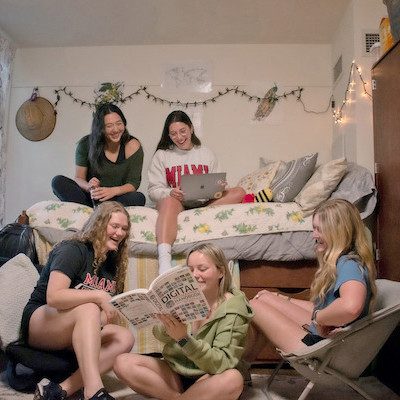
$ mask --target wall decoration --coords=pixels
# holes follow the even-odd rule
[[[95,99],[94,104],[97,106],[103,103],[118,103],[123,99],[123,95],[124,83],[120,82],[114,83],[107,82],[99,84],[98,88],[94,90],[95,95]]]
[[[275,98],[278,87],[275,84],[275,86],[269,89],[260,103],[256,111],[255,115],[255,119],[259,121],[267,117],[272,111],[274,107],[276,102],[276,98]]]
[[[167,64],[164,66],[163,79],[161,86],[164,89],[172,91],[208,93],[212,90],[211,72],[208,63],[202,61],[198,62],[194,61],[189,61],[185,62],[180,62],[176,64]]]
[[[40,97],[38,88],[34,88],[33,92],[29,100],[25,101],[19,108],[16,114],[16,118],[15,120],[18,131],[27,139],[31,141],[40,141],[48,137],[54,130],[56,122],[56,112],[54,109],[52,104],[47,99]]]
[[[123,104],[134,99],[137,96],[144,94],[147,99],[162,105],[165,104],[171,107],[185,108],[203,106],[217,102],[220,98],[229,94],[234,94],[245,98],[250,102],[254,101],[260,104],[255,113],[255,120],[260,120],[264,119],[271,113],[277,102],[290,96],[295,96],[297,101],[301,103],[305,113],[322,114],[327,112],[331,109],[336,123],[343,122],[343,110],[346,104],[349,100],[348,95],[355,83],[354,78],[354,70],[357,71],[363,87],[363,95],[372,96],[366,89],[367,84],[362,77],[360,67],[353,61],[350,68],[349,78],[343,102],[339,109],[335,109],[335,102],[331,94],[326,109],[319,111],[308,109],[302,99],[302,93],[304,88],[300,87],[279,95],[277,84],[273,87],[262,97],[250,94],[246,91],[239,88],[239,86],[227,87],[222,91],[218,91],[216,95],[212,96],[205,100],[191,101],[171,100],[157,96],[150,92],[146,86],[142,86],[134,92],[124,97],[122,91],[124,86],[123,82],[112,83],[108,82],[101,84],[99,89],[95,93],[95,102],[90,102],[76,98],[66,87],[55,90],[56,98],[55,107],[57,107],[63,93],[82,106],[86,106],[90,108],[95,108],[99,101],[102,101],[110,97],[115,104]]]

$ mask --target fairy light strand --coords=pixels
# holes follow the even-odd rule
[[[255,95],[252,95],[241,89],[237,86],[231,88],[227,87],[224,91],[218,91],[218,94],[204,100],[194,101],[187,101],[187,102],[179,100],[174,101],[159,97],[150,92],[149,91],[146,86],[141,86],[138,90],[125,97],[117,99],[115,103],[123,104],[134,99],[137,96],[144,93],[147,99],[156,103],[165,104],[172,106],[190,107],[205,106],[210,103],[214,103],[222,97],[230,93],[244,97],[251,101],[261,102],[263,98]],[[73,102],[78,103],[82,106],[86,106],[90,108],[95,108],[97,104],[94,102],[85,101],[75,97],[71,91],[67,91],[66,87],[55,90],[56,98],[55,106],[56,108],[61,98],[61,94],[63,93],[71,98]],[[284,93],[280,95],[275,95],[274,101],[279,101],[279,99],[294,95],[300,100],[303,88],[299,87],[298,88]]]
[[[349,104],[351,100],[350,98],[350,94],[353,90],[352,88],[355,84],[354,78],[355,70],[358,74],[359,78],[362,83],[363,91],[363,95],[367,95],[370,99],[373,96],[366,90],[367,82],[363,78],[361,72],[361,68],[353,60],[350,69],[349,76],[346,89],[342,103],[338,110],[334,110],[333,113],[334,123],[343,123],[343,110],[347,104]]]

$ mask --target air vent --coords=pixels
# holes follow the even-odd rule
[[[342,56],[340,56],[333,69],[333,82],[335,83],[338,79],[340,76],[342,72]]]
[[[363,44],[363,51],[366,56],[370,55],[370,50],[372,46],[376,43],[380,41],[380,38],[379,33],[364,33]]]

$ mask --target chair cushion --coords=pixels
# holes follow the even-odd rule
[[[28,257],[24,254],[20,253],[1,266],[0,271],[0,342],[2,350],[10,343],[18,339],[21,319],[23,310],[34,288],[39,277],[39,273]]]

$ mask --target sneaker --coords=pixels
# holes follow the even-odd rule
[[[104,388],[102,388],[96,392],[89,400],[115,400],[115,398],[110,395]],[[83,390],[82,393],[81,400],[84,400]]]
[[[67,397],[67,393],[63,390],[59,384],[50,381],[46,378],[44,378],[37,384],[33,400],[65,400]]]

